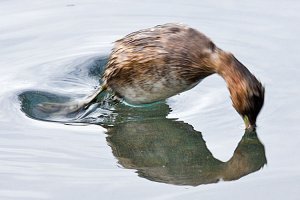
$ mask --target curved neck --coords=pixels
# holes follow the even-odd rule
[[[259,82],[251,72],[240,62],[230,53],[225,52],[220,49],[218,49],[212,60],[213,60],[213,65],[215,69],[216,73],[223,77],[226,82],[228,88],[230,92],[232,102],[234,107],[244,119],[246,127],[250,126],[249,125],[249,121],[244,115],[243,111],[247,110],[252,103],[250,98],[252,93],[255,92],[255,87]]]
[[[216,67],[216,72],[221,76],[222,76],[226,83],[231,93],[233,89],[236,91],[242,92],[246,92],[247,87],[251,87],[253,81],[257,81],[256,79],[250,71],[240,62],[230,53],[227,53],[221,50],[218,53],[218,59],[219,57]]]

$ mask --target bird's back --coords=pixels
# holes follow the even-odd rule
[[[189,89],[196,85],[199,81],[214,72],[211,68],[207,67],[207,63],[210,57],[211,52],[216,48],[212,41],[204,35],[196,30],[184,25],[176,24],[166,24],[134,32],[117,41],[113,49],[103,77],[105,84],[114,92],[119,96],[123,98],[130,103],[136,104],[149,103],[165,99],[169,97]]]

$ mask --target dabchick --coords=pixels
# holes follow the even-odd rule
[[[106,90],[111,92],[119,98],[123,99],[130,104],[145,104],[160,101],[190,89],[197,85],[204,78],[215,73],[219,74],[225,80],[230,93],[233,106],[242,117],[245,123],[246,129],[252,129],[256,127],[256,120],[264,102],[264,87],[249,70],[230,53],[224,51],[217,47],[208,37],[196,30],[185,25],[170,23],[134,32],[115,42],[102,78],[104,83],[96,90],[94,94],[82,101],[74,103],[68,107],[71,111],[76,111],[91,104],[102,91]],[[57,105],[52,104],[47,107],[57,107]]]

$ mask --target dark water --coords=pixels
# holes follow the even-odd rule
[[[299,92],[300,74],[299,67],[300,3],[296,1],[253,1],[249,2],[231,1],[172,1],[101,1],[89,0],[84,2],[70,1],[13,1],[0,1],[0,98],[0,199],[190,199],[298,199],[300,186],[299,125],[300,96]],[[207,34],[221,48],[232,52],[242,62],[266,85],[266,103],[258,119],[257,132],[244,132],[242,120],[232,107],[228,92],[224,81],[216,75],[207,78],[192,90],[153,105],[134,107],[113,101],[107,93],[99,97],[100,102],[84,110],[70,114],[45,112],[38,105],[44,102],[69,102],[89,96],[101,82],[101,76],[113,41],[131,32],[167,22],[183,22]]]

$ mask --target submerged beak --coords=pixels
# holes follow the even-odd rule
[[[256,127],[256,124],[255,123],[253,124],[250,123],[248,116],[244,116],[243,118],[245,125],[245,129],[249,131],[255,131]]]

